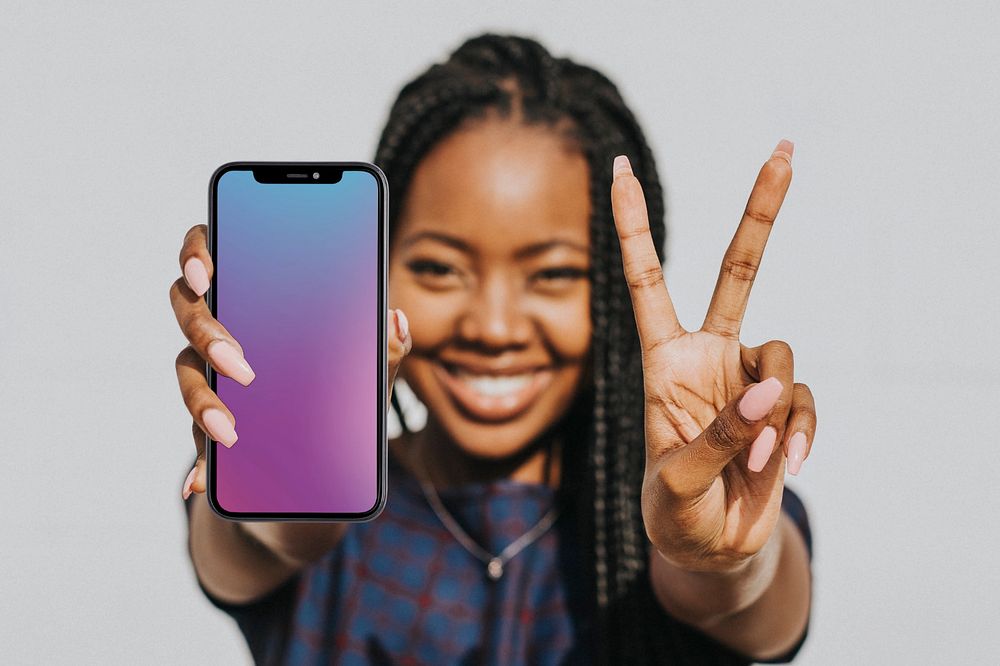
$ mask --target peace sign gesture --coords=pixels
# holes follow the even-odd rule
[[[780,516],[786,455],[791,473],[796,473],[813,440],[816,422],[813,397],[806,385],[794,382],[792,349],[777,339],[751,349],[739,343],[739,332],[749,295],[772,226],[791,180],[792,143],[782,140],[760,171],[738,227],[726,252],[705,320],[700,330],[687,332],[677,318],[652,241],[642,189],[625,156],[615,158],[612,206],[642,350],[645,402],[646,467],[642,491],[642,510],[647,533],[661,554],[675,564],[693,571],[733,571],[761,550],[774,530]]]

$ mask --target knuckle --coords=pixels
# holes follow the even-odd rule
[[[745,210],[744,215],[748,218],[754,221],[768,226],[772,226],[775,220],[775,215],[767,210],[754,205],[748,205]]]
[[[623,211],[621,217],[630,221],[628,228],[618,230],[619,240],[623,245],[637,238],[649,235],[650,231],[648,220],[644,219],[644,215],[645,211],[640,211],[638,218],[635,214],[635,210]],[[630,208],[644,206],[644,201],[641,196],[634,197],[629,194],[624,195],[631,200],[623,202]]]
[[[722,453],[728,453],[743,444],[743,433],[744,429],[731,414],[723,412],[713,421],[706,434],[706,444],[711,448]]]
[[[187,310],[179,315],[179,322],[182,330],[191,342],[200,348],[204,345],[200,344],[204,340],[203,327],[203,316],[195,310]]]
[[[171,285],[169,291],[169,296],[172,307],[176,310],[197,304],[200,299],[191,289],[182,275],[175,280]]]
[[[811,390],[804,384],[794,384],[793,395],[796,411],[804,414],[815,420],[816,416],[815,405]]]
[[[778,355],[790,358],[793,356],[793,351],[789,343],[783,340],[772,340],[767,343],[769,347],[773,349]]]
[[[632,268],[629,272],[629,276],[628,283],[631,288],[638,289],[642,289],[657,286],[663,282],[663,273],[661,267],[657,266],[656,267],[640,268]]]
[[[175,304],[182,293],[181,289],[182,287],[183,278],[179,277],[170,284],[168,290],[168,294],[171,304]]]
[[[206,234],[207,230],[207,225],[203,223],[201,224],[196,224],[189,228],[184,237],[184,245],[186,246],[190,243]]]
[[[765,343],[762,347],[762,362],[763,368],[767,374],[775,374],[785,387],[782,393],[782,399],[787,403],[786,395],[791,395],[794,389],[793,375],[794,371],[794,353],[789,343],[782,340],[772,340]]]
[[[175,367],[178,369],[182,367],[191,367],[194,362],[196,362],[196,359],[201,359],[191,345],[186,345],[177,355],[175,361]]]
[[[206,409],[212,401],[210,389],[207,387],[207,383],[189,379],[181,382],[180,389],[183,401],[185,405],[194,417]]]
[[[745,253],[735,252],[726,256],[723,262],[722,269],[723,273],[738,280],[745,281],[752,281],[754,278],[759,268],[759,262],[754,258]]]
[[[199,224],[190,228],[185,234],[179,254],[179,260],[182,267],[192,257],[196,256],[201,257],[204,263],[207,252],[207,225],[203,224]]]
[[[816,420],[816,411],[810,404],[796,403],[795,410],[797,416],[805,418],[814,423]]]

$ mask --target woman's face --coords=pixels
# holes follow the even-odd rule
[[[566,413],[583,381],[590,349],[589,215],[588,166],[584,157],[550,128],[490,117],[456,131],[437,144],[416,167],[389,250],[389,303],[403,310],[410,323],[413,347],[398,371],[428,409],[428,423],[468,453],[485,458],[501,458],[519,452]]]

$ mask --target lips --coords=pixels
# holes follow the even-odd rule
[[[507,369],[501,374],[485,374],[475,373],[461,366],[446,365],[436,361],[433,365],[433,372],[449,394],[462,410],[472,418],[492,422],[508,420],[526,411],[553,379],[554,371],[550,368],[526,368],[522,370]]]

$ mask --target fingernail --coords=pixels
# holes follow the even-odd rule
[[[197,469],[197,465],[190,470],[187,476],[183,485],[182,494],[183,499],[187,500],[193,492],[191,487],[196,475]]]
[[[619,155],[614,158],[613,167],[613,176],[616,178],[621,175],[632,175],[632,169],[628,158],[624,155]]]
[[[207,352],[214,365],[225,374],[245,386],[249,385],[255,377],[254,371],[235,347],[223,340],[215,340],[209,346]]]
[[[753,443],[750,450],[748,461],[748,467],[751,471],[760,472],[766,464],[773,452],[773,448],[777,435],[776,429],[772,426],[768,425],[762,431]]]
[[[789,451],[787,467],[788,471],[794,475],[798,474],[805,457],[807,442],[806,435],[800,431],[794,434],[789,442]]]
[[[230,448],[236,442],[238,437],[233,425],[224,413],[220,410],[216,408],[208,408],[202,414],[202,420],[212,438]]]
[[[199,296],[204,295],[210,287],[210,282],[207,270],[203,262],[199,259],[195,257],[191,257],[185,263],[183,272],[184,272],[185,279],[191,289]]]
[[[397,337],[405,346],[409,334],[408,321],[403,311],[397,308],[395,310],[397,321]]]
[[[794,152],[794,143],[786,139],[782,139],[777,145],[771,157],[779,157],[788,161],[791,165],[793,150]]]
[[[738,410],[743,417],[751,421],[756,421],[766,416],[778,400],[783,389],[781,382],[776,377],[772,377],[750,388],[738,404]]]

